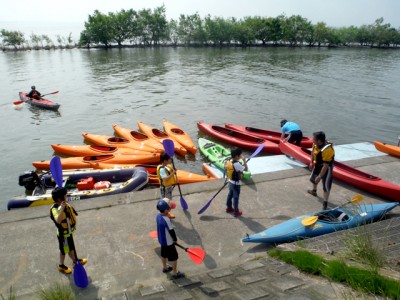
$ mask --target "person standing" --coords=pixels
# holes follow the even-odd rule
[[[232,159],[226,162],[225,167],[227,173],[229,188],[229,190],[226,202],[226,213],[232,213],[233,211],[235,217],[238,217],[242,215],[242,211],[239,208],[239,198],[241,189],[240,184],[243,177],[243,172],[248,170],[246,159],[242,155],[242,149],[236,148],[231,151],[231,157]],[[243,164],[239,161],[242,159],[243,160]]]
[[[307,190],[308,193],[316,197],[317,195],[317,187],[318,183],[322,180],[323,190],[323,196],[324,200],[323,205],[323,210],[327,209],[328,201],[332,184],[332,175],[334,164],[334,157],[335,153],[332,144],[326,141],[326,137],[323,131],[313,132],[313,145],[311,153],[310,165],[309,166],[312,171],[310,178],[311,183],[312,182],[313,186],[312,190]]]
[[[179,256],[178,255],[175,244],[177,241],[177,237],[174,228],[168,215],[171,209],[171,201],[167,198],[163,198],[158,201],[156,206],[159,211],[156,218],[158,240],[161,246],[161,250],[162,272],[167,273],[171,272],[173,279],[177,279],[185,276],[185,274],[177,270],[178,260]],[[168,265],[168,261],[173,265]]]
[[[40,100],[41,98],[41,93],[38,91],[37,91],[35,86],[31,86],[31,91],[27,94],[27,98],[28,97],[32,99]]]
[[[52,192],[52,196],[54,203],[50,209],[50,217],[56,225],[57,229],[57,237],[59,245],[60,255],[60,259],[58,267],[59,271],[66,274],[70,274],[73,271],[65,265],[65,255],[67,252],[74,265],[77,260],[76,254],[74,246],[73,235],[74,230],[75,232],[77,220],[76,217],[78,215],[74,208],[68,203],[66,202],[67,194],[67,190],[64,188],[56,187]],[[78,260],[83,266],[87,261],[86,257]]]
[[[161,164],[157,168],[157,174],[159,181],[160,186],[161,198],[167,198],[172,200],[172,192],[175,186],[176,182],[176,175],[175,177],[176,172],[173,167],[171,163],[171,157],[164,151],[160,156]],[[169,212],[168,214],[169,218],[174,219],[175,215]]]
[[[297,123],[285,120],[284,118],[280,123],[281,127],[281,132],[282,132],[281,136],[281,140],[287,141],[290,143],[295,144],[299,147],[303,137],[303,134],[300,127]],[[285,138],[286,133],[287,134],[289,135]]]

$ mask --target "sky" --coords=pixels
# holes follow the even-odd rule
[[[143,9],[153,9],[165,5],[167,19],[179,20],[180,14],[189,15],[197,13],[203,18],[209,14],[213,17],[219,17],[228,18],[233,17],[240,19],[249,16],[274,17],[284,14],[288,17],[296,14],[306,18],[314,24],[321,21],[332,27],[369,25],[374,23],[377,18],[384,17],[384,23],[389,23],[396,29],[400,28],[400,0],[200,0],[64,0],[55,1],[43,0],[12,0],[10,1],[3,1],[0,12],[0,29],[4,28],[10,30],[21,30],[33,23],[32,18],[36,18],[35,22],[56,24],[75,23],[83,29],[84,23],[96,9],[105,14],[131,8],[137,11]],[[15,28],[9,28],[10,25],[5,26],[6,22]]]

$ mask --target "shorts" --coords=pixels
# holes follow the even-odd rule
[[[301,130],[296,130],[298,131],[293,131],[290,133],[290,137],[288,141],[290,143],[297,144],[295,145],[300,146],[303,136],[303,134]]]
[[[64,255],[69,252],[75,250],[74,245],[73,238],[72,234],[67,237],[65,237],[61,235],[57,236],[59,244],[59,249],[61,254]]]
[[[178,260],[179,257],[175,246],[173,243],[172,245],[166,246],[161,246],[161,257],[164,258],[168,259],[168,261],[174,261]]]
[[[329,192],[331,189],[333,178],[332,176],[333,166],[329,166],[323,177],[321,179],[323,187],[323,191],[325,192]],[[318,165],[316,166],[315,166],[312,172],[310,177],[310,181],[314,184],[315,184],[315,179],[320,173],[322,169],[322,165]]]
[[[174,188],[174,185],[170,185],[172,186],[168,186],[166,187],[162,186],[160,187],[161,195],[162,198],[167,198],[171,200],[172,200],[172,192]]]

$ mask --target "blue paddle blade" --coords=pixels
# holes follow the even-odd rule
[[[248,161],[252,158],[259,154],[262,150],[264,148],[264,144],[260,144],[262,145],[259,145],[257,149],[255,150],[253,154],[251,154],[251,156],[246,160]]]
[[[186,201],[183,197],[182,195],[180,198],[180,203],[183,209],[186,210],[188,209],[188,205]]]
[[[61,161],[59,156],[55,156],[51,159],[50,164],[50,170],[53,177],[58,187],[62,187],[63,185],[63,178]]]
[[[74,267],[74,277],[75,285],[81,288],[86,288],[88,285],[88,278],[85,270],[82,264],[78,261],[76,261],[76,263]]]
[[[168,155],[169,156],[172,158],[174,155],[175,150],[174,146],[174,142],[170,139],[164,139],[162,143],[165,151]]]

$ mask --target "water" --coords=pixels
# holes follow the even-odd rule
[[[62,50],[0,53],[1,82],[0,123],[3,149],[0,172],[0,210],[5,210],[9,197],[23,193],[23,188],[17,185],[18,176],[25,171],[33,169],[32,161],[50,159],[53,153],[50,143],[83,144],[82,132],[112,135],[112,123],[137,130],[137,120],[161,128],[163,117],[180,126],[195,140],[200,137],[210,138],[197,130],[196,122],[200,121],[215,124],[233,123],[268,129],[279,130],[279,121],[284,118],[298,122],[307,136],[318,130],[324,130],[329,138],[336,144],[343,144],[378,140],[397,145],[397,138],[400,133],[398,118],[399,113],[398,86],[400,79],[400,51],[368,49],[206,49],[162,48],[164,49]],[[62,104],[59,112],[35,109],[25,105],[14,107],[11,102],[18,100],[18,91],[27,91],[33,83],[42,94],[60,90],[58,94],[48,98]],[[200,154],[184,158],[176,156],[176,164],[178,168],[201,173],[202,158]]]

